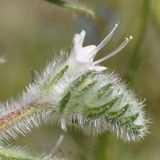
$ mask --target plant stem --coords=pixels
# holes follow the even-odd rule
[[[142,15],[141,22],[141,26],[139,32],[139,36],[133,52],[134,52],[133,57],[132,55],[131,62],[129,68],[129,70],[126,77],[127,77],[127,81],[132,85],[133,85],[134,79],[139,68],[142,60],[142,55],[139,54],[140,52],[141,47],[144,41],[147,29],[148,20],[149,18],[150,4],[150,0],[144,0],[143,2]]]
[[[0,118],[0,141],[3,142],[8,139],[16,137],[17,133],[20,133],[24,135],[28,132],[30,132],[32,127],[40,125],[40,122],[41,120],[39,116],[46,112],[47,112],[47,104],[43,104],[29,103],[29,104],[16,109],[13,111],[7,111],[5,115],[4,112]]]

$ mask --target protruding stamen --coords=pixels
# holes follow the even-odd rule
[[[112,57],[117,54],[122,50],[124,49],[122,48],[126,48],[125,47],[132,38],[133,40],[133,38],[131,35],[128,39],[127,36],[125,39],[119,47],[112,52],[106,56],[94,62],[94,65],[98,64]]]
[[[112,37],[112,36],[119,24],[119,23],[120,22],[116,23],[114,27],[111,31],[105,38],[96,48],[93,52],[95,52],[91,54],[93,55],[95,54],[96,56],[96,53],[100,50],[109,42]]]

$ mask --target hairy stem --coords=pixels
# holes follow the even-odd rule
[[[29,132],[31,131],[32,125],[39,126],[41,118],[42,117],[38,117],[44,112],[47,112],[47,107],[48,105],[44,103],[44,104],[29,103],[27,106],[23,106],[19,108],[5,114],[0,117],[0,131],[1,139],[2,141],[6,139],[10,139],[12,137],[16,137],[16,133],[20,133],[24,135],[27,133],[25,132]]]
[[[0,152],[0,159],[3,160],[42,160],[44,159],[37,156],[36,158],[36,156],[32,156],[23,152],[17,151],[19,150],[14,150],[14,151],[10,149],[2,149]]]

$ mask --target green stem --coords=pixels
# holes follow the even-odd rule
[[[141,22],[141,26],[139,32],[139,36],[137,42],[135,46],[134,53],[131,59],[131,64],[130,62],[129,70],[127,74],[127,79],[130,84],[133,85],[134,79],[139,68],[142,60],[142,55],[139,54],[140,52],[141,47],[144,41],[147,29],[148,20],[149,18],[150,4],[150,0],[144,0],[143,3],[142,13]]]
[[[14,150],[14,151],[11,149],[2,149],[0,152],[0,159],[3,160],[43,160],[43,158],[38,157],[29,155],[29,154],[24,153],[17,150],[18,151]]]
[[[107,142],[108,136],[105,134],[101,134],[103,135],[98,136],[97,141],[93,155],[94,155],[95,159],[96,160],[107,160],[108,159],[107,156]]]

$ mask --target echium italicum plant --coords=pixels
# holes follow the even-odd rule
[[[29,132],[31,132],[33,127],[38,127],[43,122],[52,122],[61,127],[65,132],[69,126],[73,126],[82,130],[85,134],[96,135],[100,134],[106,131],[110,131],[114,133],[119,137],[125,141],[138,141],[144,138],[147,133],[148,122],[145,118],[144,111],[143,112],[144,106],[143,102],[137,99],[132,91],[127,89],[126,85],[119,80],[118,76],[107,68],[100,65],[100,63],[119,53],[127,44],[132,39],[132,35],[124,40],[120,46],[111,53],[104,57],[96,61],[94,61],[96,54],[108,43],[117,27],[117,23],[112,30],[98,46],[90,45],[83,48],[83,44],[86,32],[84,30],[80,33],[74,35],[73,42],[73,46],[71,51],[69,54],[61,50],[60,56],[47,65],[43,72],[39,74],[37,74],[32,84],[29,85],[24,93],[17,100],[10,100],[4,104],[0,104],[0,160],[57,160],[61,158],[51,154],[47,155],[43,154],[39,155],[32,155],[22,149],[15,147],[9,147],[4,144],[13,138],[16,139],[18,134],[26,135]],[[60,144],[63,138],[61,136],[57,143],[56,147]]]

